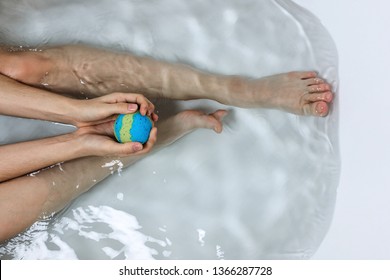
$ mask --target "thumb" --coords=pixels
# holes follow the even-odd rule
[[[137,142],[130,142],[126,143],[118,143],[116,144],[117,152],[118,156],[122,157],[131,155],[140,151],[143,150],[143,146],[141,143]]]

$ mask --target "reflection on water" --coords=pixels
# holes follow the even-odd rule
[[[152,259],[155,252],[144,243],[148,242],[155,243],[163,247],[167,247],[167,243],[163,241],[155,240],[146,236],[138,231],[141,227],[135,217],[122,211],[119,211],[107,206],[96,207],[90,206],[85,208],[79,207],[71,210],[71,215],[58,217],[52,226],[49,234],[48,229],[49,221],[36,223],[27,233],[16,238],[14,241],[0,249],[1,253],[9,252],[12,247],[16,246],[22,249],[16,251],[13,256],[14,258],[27,259],[34,259],[38,258],[55,259],[61,258],[74,259],[78,257],[84,258],[88,258],[91,252],[77,252],[77,249],[71,249],[78,247],[77,241],[83,244],[89,244],[97,257],[103,258],[120,259]],[[99,246],[99,250],[93,250],[94,246],[98,242]],[[70,240],[71,236],[78,237]]]
[[[337,101],[330,116],[324,119],[301,117],[270,110],[228,108],[230,113],[225,122],[225,130],[220,136],[208,131],[199,130],[165,149],[116,174],[76,200],[64,211],[51,220],[37,223],[25,233],[0,247],[0,254],[3,258],[30,259],[74,259],[161,259],[308,258],[314,253],[325,236],[332,217],[339,175],[339,158],[337,138]],[[95,1],[90,0],[50,1],[38,0],[32,4],[24,1],[1,1],[0,6],[0,39],[2,44],[30,46],[65,43],[86,43],[145,54],[169,61],[183,61],[209,71],[227,74],[238,74],[256,77],[294,70],[316,70],[337,89],[337,55],[332,40],[317,19],[288,0],[199,1],[179,0],[145,1]],[[0,143],[6,143],[59,133],[72,128],[47,123],[0,116]],[[202,108],[208,110],[220,108],[218,103],[203,101],[175,102],[177,108]],[[162,115],[174,105],[163,100],[158,108]]]

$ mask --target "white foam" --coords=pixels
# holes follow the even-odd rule
[[[206,231],[205,231],[201,229],[197,229],[198,235],[198,240],[201,246],[204,246],[205,244],[205,243],[204,239],[206,235]]]

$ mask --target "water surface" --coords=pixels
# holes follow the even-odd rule
[[[340,169],[337,131],[338,119],[337,98],[328,118],[301,117],[273,110],[230,108],[208,101],[176,102],[172,104],[167,101],[159,103],[158,112],[163,115],[174,109],[199,108],[211,111],[220,108],[226,108],[231,111],[224,124],[224,131],[221,135],[205,130],[196,131],[173,145],[135,164],[119,174],[115,174],[73,202],[68,208],[51,220],[37,223],[26,232],[0,247],[0,257],[5,258],[28,259],[218,259],[294,259],[309,258],[317,250],[329,227],[332,218]],[[2,1],[0,3],[0,42],[7,45],[39,47],[45,45],[83,43],[136,53],[174,62],[181,61],[211,72],[257,77],[295,70],[316,70],[332,84],[336,93],[338,88],[337,53],[331,37],[315,17],[289,0],[195,1],[186,0],[112,1],[73,0],[67,1]],[[1,116],[0,121],[0,144],[57,134],[72,129],[61,125]]]

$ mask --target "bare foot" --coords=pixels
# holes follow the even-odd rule
[[[206,114],[200,111],[192,110],[188,110],[180,113],[160,123],[156,123],[159,131],[157,145],[168,145],[194,130],[200,128],[212,129],[217,133],[221,133],[223,128],[222,123],[223,118],[229,113],[225,110],[218,110],[211,114]]]
[[[316,72],[293,72],[271,76],[255,80],[245,81],[238,79],[233,84],[235,94],[231,94],[229,98],[231,103],[241,107],[260,107],[278,109],[288,112],[300,115],[325,116],[329,113],[329,105],[333,99],[333,94],[331,91],[331,86],[326,82],[318,77]]]

